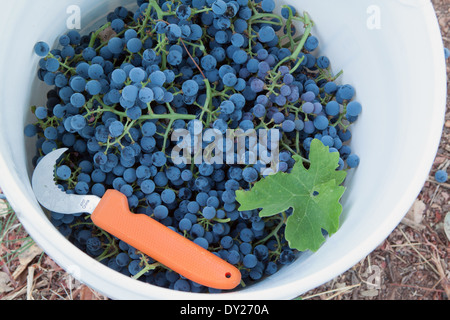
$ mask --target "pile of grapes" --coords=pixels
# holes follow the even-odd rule
[[[227,129],[280,129],[278,171],[289,172],[294,165],[293,154],[307,159],[311,140],[318,139],[340,156],[338,171],[358,166],[359,160],[348,145],[351,135],[349,128],[361,112],[361,104],[353,100],[356,90],[351,86],[336,83],[341,73],[333,75],[328,57],[317,55],[318,41],[311,33],[313,23],[307,13],[300,14],[292,6],[283,6],[280,15],[274,13],[275,0],[137,0],[138,9],[132,12],[122,6],[107,15],[107,24],[86,36],[73,30],[60,37],[58,48],[51,49],[45,42],[36,43],[35,51],[40,57],[38,77],[51,87],[46,105],[31,108],[38,121],[25,127],[25,134],[30,137],[37,136],[35,164],[45,155],[58,148],[70,148],[56,168],[56,177],[61,187],[69,193],[103,195],[107,189],[117,189],[128,197],[130,209],[137,214],[146,214],[219,256],[241,270],[242,278],[240,288],[274,273],[282,266],[293,262],[299,253],[289,247],[283,235],[286,212],[274,217],[260,218],[258,210],[240,212],[235,197],[235,190],[248,190],[259,180],[265,178],[262,161],[246,165],[228,164],[175,164],[169,154],[176,144],[170,137],[175,129],[194,130],[196,120],[200,121],[205,129],[213,128],[225,133]],[[144,282],[181,291],[216,293],[221,290],[204,287],[184,278],[123,242],[96,228],[87,214],[67,215],[51,212],[50,220],[74,245],[110,268]],[[257,155],[258,143],[247,142],[245,154],[247,158]]]

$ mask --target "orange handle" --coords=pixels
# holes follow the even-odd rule
[[[108,190],[91,216],[92,220],[98,227],[111,234],[181,275],[199,284],[213,288],[227,290],[233,289],[238,286],[241,280],[240,271],[232,265],[205,249],[153,219],[143,214],[134,214],[129,211],[127,198],[120,192],[113,190]]]

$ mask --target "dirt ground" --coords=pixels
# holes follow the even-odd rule
[[[300,299],[323,300],[447,300],[450,296],[449,241],[444,231],[444,218],[450,210],[450,184],[438,184],[434,182],[434,171],[450,166],[450,111],[447,107],[446,120],[440,147],[428,180],[410,211],[402,222],[378,248],[351,269],[327,283],[302,295]],[[15,218],[10,214],[0,215],[1,224],[9,226],[8,239],[13,241],[6,242],[0,238],[0,300],[103,300],[107,298],[76,281],[36,247]],[[450,47],[450,0],[432,0],[438,17],[446,47]],[[5,213],[8,209],[0,201],[0,209]],[[446,71],[450,77],[450,62]],[[450,97],[447,105],[450,106]]]

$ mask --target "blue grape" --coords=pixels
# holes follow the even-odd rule
[[[57,167],[56,173],[57,177],[62,180],[68,180],[71,176],[72,172],[70,168],[68,166],[64,165]]]
[[[155,96],[152,89],[145,87],[139,90],[139,99],[144,103],[149,103],[153,101]]]
[[[233,73],[226,73],[223,78],[223,82],[225,86],[232,87],[236,85],[237,81],[238,80],[236,75]]]
[[[43,120],[48,117],[48,110],[44,107],[37,107],[35,111],[35,114],[38,119]]]
[[[143,182],[142,180],[140,187],[143,193],[148,194],[152,194],[155,190],[156,186],[154,182],[151,180],[144,180]]]
[[[125,25],[124,21],[122,19],[116,18],[111,23],[111,28],[117,33],[119,33],[124,29]]]
[[[228,249],[232,247],[234,243],[233,238],[231,236],[227,235],[227,236],[222,237],[220,241],[220,244],[224,249]]]
[[[116,83],[121,84],[125,82],[127,78],[127,75],[125,71],[121,69],[115,69],[111,74],[111,79]]]
[[[446,60],[450,57],[450,50],[448,48],[444,48],[444,56]]]
[[[108,42],[107,47],[110,51],[111,53],[115,54],[119,54],[123,52],[125,45],[124,41],[120,38],[116,37],[112,37]]]
[[[49,140],[56,140],[58,137],[58,132],[56,128],[52,127],[47,127],[44,131],[44,136]]]
[[[143,45],[140,39],[136,38],[131,38],[127,43],[127,47],[130,52],[134,53],[138,53],[142,49]]]
[[[236,250],[230,250],[228,253],[227,258],[227,262],[228,262],[235,265],[239,263],[241,259],[241,257],[238,251]]]
[[[118,266],[123,267],[127,266],[129,264],[130,260],[130,259],[127,253],[123,252],[121,253],[120,253],[116,256],[115,261],[116,262]]]
[[[213,207],[208,207],[210,206],[206,207],[202,210],[202,214],[205,218],[209,220],[213,219],[216,215],[216,209]]]
[[[91,79],[95,80],[99,80],[101,76],[105,75],[104,74],[104,70],[102,66],[98,64],[93,64],[89,67],[88,72],[88,74]]]
[[[119,191],[127,197],[131,197],[131,196],[133,193],[133,187],[130,185],[126,184],[122,186]]]
[[[151,176],[151,172],[149,167],[142,165],[136,169],[136,177],[139,179],[145,180],[150,178]]]
[[[137,178],[136,174],[136,170],[133,168],[128,168],[124,171],[123,176],[124,180],[129,183],[131,183],[135,182]]]
[[[267,246],[262,244],[255,246],[253,253],[257,258],[257,260],[262,261],[266,260],[268,258],[269,254],[269,250]]]
[[[248,269],[254,268],[257,264],[258,261],[255,255],[251,254],[248,254],[244,256],[242,261],[245,268],[250,268]]]
[[[317,38],[314,36],[309,36],[306,41],[305,44],[305,49],[310,52],[314,51],[318,46],[319,42]]]
[[[355,101],[351,101],[347,106],[347,113],[349,116],[353,116],[353,117],[357,116],[361,113],[362,109],[362,107],[360,103]]]
[[[296,126],[294,122],[295,121],[289,120],[284,120],[282,124],[282,128],[284,132],[293,132],[295,130]]]
[[[182,231],[190,231],[192,227],[192,223],[191,220],[187,219],[188,218],[183,218],[179,223],[179,229]]]
[[[97,237],[90,237],[86,242],[87,249],[91,252],[96,252],[100,250],[102,250],[102,244],[101,240]]]
[[[287,265],[292,263],[295,259],[296,258],[295,255],[294,251],[290,249],[284,249],[281,253],[279,258],[279,262],[284,265]]]
[[[295,16],[297,12],[295,8],[296,7],[290,6],[292,5],[287,5],[287,6],[282,8],[281,11],[281,15],[286,19],[290,18],[289,17],[289,8],[290,10],[294,16]]]
[[[136,100],[138,96],[139,90],[136,86],[133,85],[129,85],[125,87],[122,92],[122,97],[128,101],[136,101]]]
[[[328,127],[329,123],[327,117],[319,115],[314,120],[314,126],[319,130],[324,130]]]
[[[34,48],[34,50],[37,55],[41,57],[43,57],[47,56],[50,51],[50,49],[49,45],[45,42],[39,41],[41,42],[37,42]]]
[[[141,261],[139,260],[133,260],[129,263],[128,268],[128,270],[133,277],[143,270],[144,267],[141,265]]]
[[[103,197],[106,191],[106,189],[104,185],[100,183],[96,183],[92,186],[91,190],[93,194],[99,197]]]
[[[71,119],[71,123],[70,121],[71,126],[74,130],[79,131],[83,129],[86,126],[87,122],[85,118],[81,115],[74,115]]]
[[[330,61],[326,56],[322,56],[317,59],[317,64],[320,69],[327,69],[330,65]]]
[[[118,121],[113,121],[109,127],[109,131],[112,137],[116,138],[121,136],[124,132],[124,126],[122,122]]]
[[[227,4],[222,0],[215,0],[211,7],[213,12],[218,15],[224,15],[227,9]]]
[[[154,153],[153,156],[153,164],[157,167],[161,167],[165,165],[167,161],[166,155],[164,153],[157,151],[159,152]]]
[[[160,220],[164,219],[168,216],[169,212],[168,208],[166,206],[162,205],[159,205],[154,208],[154,214],[156,218]]]
[[[221,111],[226,114],[230,115],[231,114],[235,111],[236,107],[235,107],[234,103],[228,100],[223,102],[222,103],[220,106]]]
[[[243,47],[243,46],[245,43],[245,39],[243,35],[239,33],[235,33],[231,38],[231,40],[232,44],[236,47]]]
[[[439,183],[445,183],[448,179],[448,175],[446,171],[444,170],[437,170],[435,174],[435,180]],[[348,159],[347,160],[348,162]]]
[[[275,9],[275,4],[274,0],[262,0],[261,3],[261,7],[263,10],[264,11],[270,13]]]
[[[344,85],[338,88],[336,95],[341,99],[344,100],[351,100],[353,97],[355,93],[355,88],[354,90],[353,86],[346,84],[348,85]]]
[[[141,68],[134,68],[130,70],[129,75],[130,80],[134,83],[140,83],[145,80],[146,76],[146,72]]]
[[[271,275],[275,274],[278,270],[277,264],[275,262],[271,261],[267,263],[265,271],[265,274],[270,275]]]
[[[169,204],[173,203],[176,199],[176,195],[174,191],[170,189],[165,189],[161,194],[161,199],[164,203]]]
[[[198,93],[199,89],[199,86],[196,81],[192,80],[188,80],[183,83],[182,88],[183,93],[188,96],[194,96]]]
[[[336,116],[338,115],[340,111],[340,107],[338,103],[335,101],[331,101],[326,105],[325,109],[326,113],[331,116]]]
[[[86,91],[91,95],[97,95],[101,93],[102,91],[102,86],[100,82],[96,80],[92,80],[88,82],[87,83],[85,87]]]
[[[241,230],[240,235],[240,239],[245,242],[249,242],[253,241],[254,237],[254,234],[252,230],[248,228],[245,228]]]
[[[50,72],[56,72],[59,68],[60,67],[60,63],[57,59],[53,58],[51,58],[46,61],[46,69]]]
[[[250,183],[254,182],[258,179],[259,175],[257,170],[255,168],[251,167],[248,167],[243,170],[243,174],[242,176],[245,181]]]
[[[233,55],[233,61],[237,64],[244,64],[246,63],[248,59],[248,55],[247,52],[241,49],[242,50],[236,50]]]
[[[271,26],[265,26],[261,28],[259,32],[258,37],[261,42],[266,43],[271,42],[276,36],[276,34],[274,30]]]
[[[150,78],[150,82],[156,86],[163,86],[166,82],[167,78],[165,73],[161,71],[156,71],[151,74],[150,75],[149,80]]]
[[[360,159],[357,155],[351,154],[353,155],[349,155],[347,159],[347,163],[350,168],[355,168],[359,165],[360,161]]]
[[[172,181],[176,181],[180,179],[181,177],[181,171],[179,168],[175,167],[170,167],[166,169],[166,175],[168,179]]]
[[[77,108],[80,108],[84,106],[86,102],[86,99],[83,94],[79,93],[75,93],[70,97],[70,101],[73,106]]]
[[[209,246],[209,244],[207,240],[203,237],[197,237],[194,241],[194,243],[207,250]]]

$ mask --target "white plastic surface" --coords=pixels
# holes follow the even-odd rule
[[[132,4],[136,1],[102,0],[25,0],[4,2],[0,11],[1,45],[0,56],[0,185],[30,235],[54,260],[80,280],[113,299],[291,299],[330,280],[355,265],[378,246],[399,223],[420,191],[432,165],[440,139],[444,117],[446,94],[446,77],[442,42],[437,21],[430,0],[301,0],[282,0],[278,4],[292,4],[300,10],[309,12],[316,25],[313,32],[321,40],[320,53],[329,57],[336,72],[343,69],[342,83],[352,84],[356,88],[358,100],[363,104],[363,112],[353,130],[352,147],[362,160],[360,166],[352,176],[344,201],[344,211],[340,230],[315,254],[304,254],[300,259],[264,281],[238,292],[215,295],[205,295],[177,292],[135,281],[108,268],[90,258],[61,236],[48,220],[34,198],[30,183],[30,161],[35,149],[23,135],[23,127],[29,120],[29,106],[45,102],[45,95],[49,88],[37,82],[36,75],[38,59],[33,53],[33,45],[40,40],[54,43],[58,36],[66,31],[67,8],[75,3],[82,9],[82,27],[88,27],[87,23],[102,18],[118,5]]]

